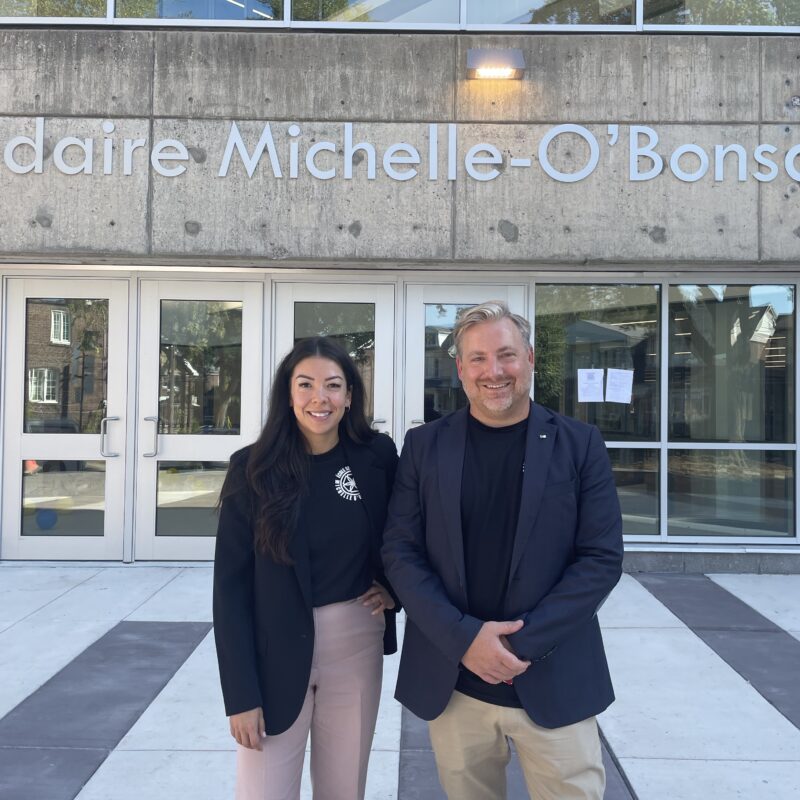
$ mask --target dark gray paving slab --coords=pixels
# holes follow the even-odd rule
[[[108,755],[106,750],[92,749],[88,750],[36,748],[10,748],[0,747],[0,797],[4,800],[71,800]]]
[[[800,673],[800,642],[722,587],[704,576],[690,575],[642,575],[635,576],[651,593],[690,628],[703,641],[745,679],[780,712],[800,729],[800,694],[797,690],[797,677]]]
[[[87,649],[0,720],[0,799],[5,800],[72,800],[108,755],[210,630],[210,623],[186,622],[121,622]]]
[[[426,723],[404,708],[402,712],[398,800],[447,800],[439,781]],[[604,800],[636,800],[609,749],[605,740],[601,735],[604,762],[607,778]],[[507,800],[527,800],[529,796],[519,760],[512,747],[512,758],[507,770]]]
[[[704,575],[690,574],[675,574],[641,573],[633,576],[692,630],[711,629],[766,631],[780,632],[781,628]]]

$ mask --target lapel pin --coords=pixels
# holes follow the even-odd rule
[[[543,433],[540,433],[539,436],[540,439],[545,439],[547,438],[547,434]]]

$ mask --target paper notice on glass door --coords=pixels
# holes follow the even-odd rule
[[[605,398],[607,402],[612,402],[628,404],[631,402],[632,394],[633,370],[611,369],[607,370],[607,376],[606,393]]]
[[[604,398],[603,393],[604,369],[577,369],[578,383],[578,402],[603,402]]]

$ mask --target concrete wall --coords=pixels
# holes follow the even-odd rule
[[[697,262],[744,270],[755,264],[791,269],[800,255],[800,192],[783,167],[783,155],[800,141],[800,38],[743,36],[348,34],[194,31],[0,30],[0,150],[16,135],[33,136],[36,116],[46,117],[43,173],[13,174],[0,160],[0,259],[7,262],[44,260],[143,263],[251,263],[290,262],[461,265],[465,263],[594,265],[651,263],[671,268]],[[427,157],[429,123],[458,122],[459,179],[447,181],[446,125],[440,125],[439,179],[429,181],[425,164],[413,181],[393,181],[378,167],[376,180],[366,180],[366,163],[356,163],[353,179],[318,180],[302,170],[302,149],[327,137],[341,146],[343,122],[354,122],[355,141],[372,141],[380,154],[389,143],[409,141]],[[713,168],[698,182],[682,182],[666,167],[654,180],[629,181],[627,138],[630,124],[651,125],[660,135],[659,151],[668,156],[679,144],[696,143],[713,155],[714,144],[741,143],[748,153],[748,180],[737,182],[732,160],[725,181],[714,181]],[[551,127],[564,123],[582,124],[598,138],[601,157],[595,172],[581,182],[561,184],[544,174],[538,163],[538,142]],[[301,125],[301,170],[297,179],[273,177],[265,155],[251,179],[236,158],[226,179],[217,176],[230,126],[235,119],[251,148],[269,120],[286,170],[289,124]],[[175,178],[155,174],[144,148],[133,153],[133,175],[121,175],[122,145],[115,145],[114,173],[102,176],[102,121],[114,121],[116,139],[178,139],[189,147],[185,173]],[[515,46],[524,50],[528,70],[522,82],[465,81],[466,50],[472,47]],[[94,174],[63,175],[52,164],[55,143],[66,135],[95,138]],[[495,143],[504,155],[498,179],[481,183],[463,174],[465,150],[481,140]],[[589,155],[585,141],[571,134],[560,137],[548,150],[553,165],[565,173],[579,169]],[[778,178],[762,183],[752,178],[754,147],[763,142],[777,147]],[[322,168],[341,160],[341,152],[318,157]],[[512,168],[510,158],[531,158],[530,169]],[[619,143],[611,146],[608,126],[619,124]],[[680,163],[690,171],[699,163],[690,154]],[[76,164],[77,148],[69,149],[64,160]]]

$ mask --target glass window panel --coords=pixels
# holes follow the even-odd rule
[[[536,293],[534,397],[536,401],[563,414],[597,425],[607,440],[655,440],[658,436],[659,372],[659,287],[652,285],[537,285]],[[631,402],[578,402],[578,370],[610,368],[632,372]]]
[[[37,298],[27,300],[25,342],[26,373],[27,377],[24,414],[24,432],[29,433],[99,433],[101,420],[105,413],[107,393],[108,346],[108,301],[104,299],[75,299]]]
[[[425,350],[424,373],[424,421],[429,422],[467,405],[468,401],[458,378],[452,332],[456,322],[462,314],[475,304],[425,304]]]
[[[217,525],[216,505],[228,466],[228,462],[192,462],[160,461],[158,467],[156,529],[156,536],[215,536]]]
[[[668,495],[668,534],[692,536],[793,537],[794,533],[794,453],[786,451],[769,452],[726,450],[670,450],[669,454]]]
[[[106,16],[106,0],[0,0],[0,16],[17,17],[78,17],[89,18]]]
[[[159,431],[164,434],[238,434],[240,429],[242,356],[242,303],[237,301],[163,300],[161,304],[159,370]]]
[[[298,21],[313,21],[377,23],[390,22],[415,24],[420,23],[459,23],[460,0],[292,0],[292,19]]]
[[[116,0],[116,17],[121,18],[133,18],[243,20],[269,21],[283,20],[283,1],[269,2],[265,0]]]
[[[485,0],[467,0],[467,22],[473,24],[530,24],[619,25],[632,24],[635,4],[629,0],[496,0],[490,3]]]
[[[683,285],[670,287],[669,310],[669,436],[672,441],[791,442],[794,438],[794,292],[792,286],[707,286]]]
[[[22,514],[21,535],[26,536],[102,536],[104,532],[105,461],[45,460],[26,459],[22,465]]]
[[[624,449],[610,448],[609,452],[617,490],[622,510],[623,526],[623,535],[657,535],[659,531],[659,452],[655,449]]]
[[[644,0],[644,23],[649,24],[726,25],[779,26],[800,25],[800,4],[795,0],[731,0],[724,2],[717,0]]]
[[[374,373],[375,351],[375,305],[371,303],[311,302],[295,302],[295,315],[294,341],[315,336],[327,336],[338,342],[349,354],[354,361],[365,386],[365,414],[370,421],[374,416]]]

